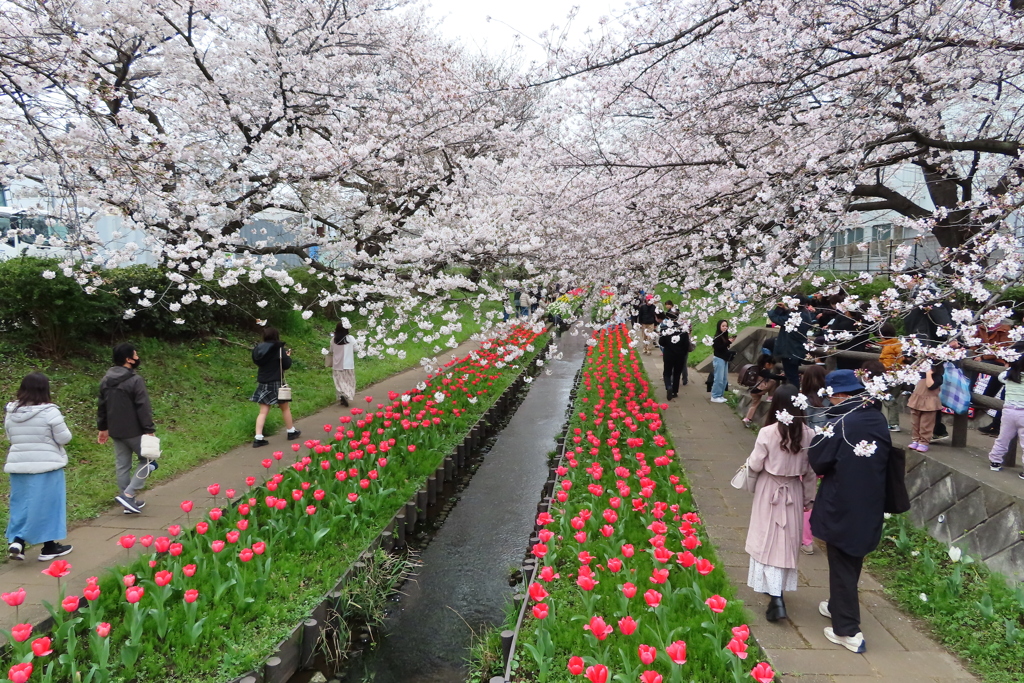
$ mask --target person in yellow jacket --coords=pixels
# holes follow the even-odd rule
[[[878,342],[880,349],[880,360],[887,371],[891,371],[902,365],[904,356],[902,342],[898,339],[895,327],[890,321],[882,324],[879,331],[881,338]],[[883,412],[887,419],[888,427],[891,432],[900,432],[899,418],[900,412],[897,400],[899,393],[899,387],[891,387],[891,398],[883,401]]]

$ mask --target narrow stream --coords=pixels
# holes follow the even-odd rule
[[[467,676],[466,660],[474,633],[480,635],[501,622],[512,592],[509,586],[509,573],[519,567],[535,519],[537,498],[548,476],[547,457],[563,424],[575,374],[584,356],[585,336],[566,334],[557,341],[563,359],[550,361],[551,375],[539,374],[528,394],[496,441],[438,532],[420,556],[421,568],[403,587],[403,596],[395,604],[383,626],[384,638],[375,650],[349,668],[345,683],[462,683]]]

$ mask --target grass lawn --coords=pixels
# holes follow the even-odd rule
[[[255,388],[256,367],[251,361],[250,350],[259,337],[241,332],[226,336],[227,343],[214,339],[172,344],[155,338],[133,339],[142,361],[140,373],[146,380],[163,452],[159,470],[152,475],[152,484],[168,480],[252,439],[258,406],[248,400]],[[70,462],[66,470],[68,523],[92,518],[111,505],[117,492],[112,445],[99,446],[96,442],[96,401],[99,381],[110,364],[110,346],[88,343],[77,354],[59,361],[37,358],[25,350],[0,343],[0,396],[12,401],[23,376],[38,369],[50,377],[54,403],[60,406],[75,437],[67,448]],[[300,419],[336,402],[331,372],[323,365],[322,351],[336,322],[316,317],[307,322],[297,319],[281,336],[292,350],[292,367],[287,374],[294,393],[293,416]],[[433,344],[405,343],[406,358],[356,359],[357,386],[361,389],[418,364],[421,358],[434,355]],[[0,526],[7,528],[9,478],[0,476]],[[466,309],[461,331],[454,336],[461,342],[479,330]],[[264,433],[272,434],[283,426],[279,410],[272,410]],[[357,329],[360,321],[350,315]],[[6,454],[6,438],[0,445]]]

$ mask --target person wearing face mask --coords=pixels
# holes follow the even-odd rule
[[[97,417],[98,443],[104,444],[109,440],[113,440],[115,455],[115,464],[119,493],[114,499],[124,508],[125,514],[138,514],[146,504],[135,496],[144,486],[146,478],[138,476],[140,472],[146,475],[158,464],[142,457],[142,435],[154,435],[155,429],[150,399],[143,378],[136,372],[141,362],[138,352],[131,343],[122,343],[113,348],[113,365],[100,381]],[[133,454],[138,456],[140,468],[133,469]]]

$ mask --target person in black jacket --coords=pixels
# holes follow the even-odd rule
[[[719,320],[716,324],[716,333],[712,343],[713,355],[713,378],[711,402],[716,403],[727,403],[724,395],[728,382],[728,364],[732,355],[729,349],[734,338],[729,335],[729,324],[727,320]]]
[[[139,514],[146,503],[136,498],[136,493],[144,487],[145,477],[139,477],[139,471],[146,475],[158,464],[142,457],[141,453],[142,435],[154,435],[155,429],[151,404],[143,378],[135,373],[141,362],[136,348],[131,343],[123,343],[113,347],[113,366],[109,369],[100,382],[97,413],[98,443],[102,445],[109,439],[113,440],[115,455],[115,466],[119,492],[115,499],[123,507],[126,514]],[[133,473],[133,454],[138,455],[139,469]]]
[[[815,309],[810,304],[810,300],[802,295],[797,295],[798,303],[799,322],[794,330],[790,331],[787,327],[792,312],[785,304],[780,302],[768,315],[769,319],[780,328],[774,349],[775,355],[782,363],[787,382],[795,386],[800,387],[799,366],[807,355],[806,344],[810,327],[814,320]]]
[[[648,294],[638,310],[638,322],[641,327],[641,332],[643,340],[642,351],[646,354],[652,353],[653,341],[656,335],[655,327],[657,323],[656,312],[656,307],[653,301],[653,295]]]
[[[259,404],[259,413],[256,423],[256,432],[253,444],[254,448],[269,445],[269,441],[264,438],[263,430],[271,405],[280,405],[289,441],[297,439],[301,432],[294,427],[290,407],[290,400],[279,400],[278,393],[283,383],[283,371],[291,367],[291,352],[280,339],[278,330],[272,327],[266,327],[263,331],[263,342],[255,346],[252,352],[252,359],[259,369],[257,376],[257,388],[249,400]]]
[[[833,433],[816,436],[809,449],[809,461],[814,471],[822,477],[810,520],[813,535],[825,541],[829,566],[830,598],[819,604],[819,613],[832,619],[832,626],[824,629],[826,638],[854,652],[865,652],[864,638],[860,628],[860,613],[857,587],[864,557],[878,546],[882,533],[887,465],[891,442],[886,420],[873,401],[861,396],[864,388],[853,370],[835,370],[826,377],[826,387],[832,390],[828,419]]]
[[[663,350],[664,366],[663,378],[665,383],[667,399],[671,400],[677,397],[681,378],[684,386],[688,383],[687,363],[690,345],[690,335],[684,324],[680,323],[676,320],[659,313],[660,333],[659,344]]]

